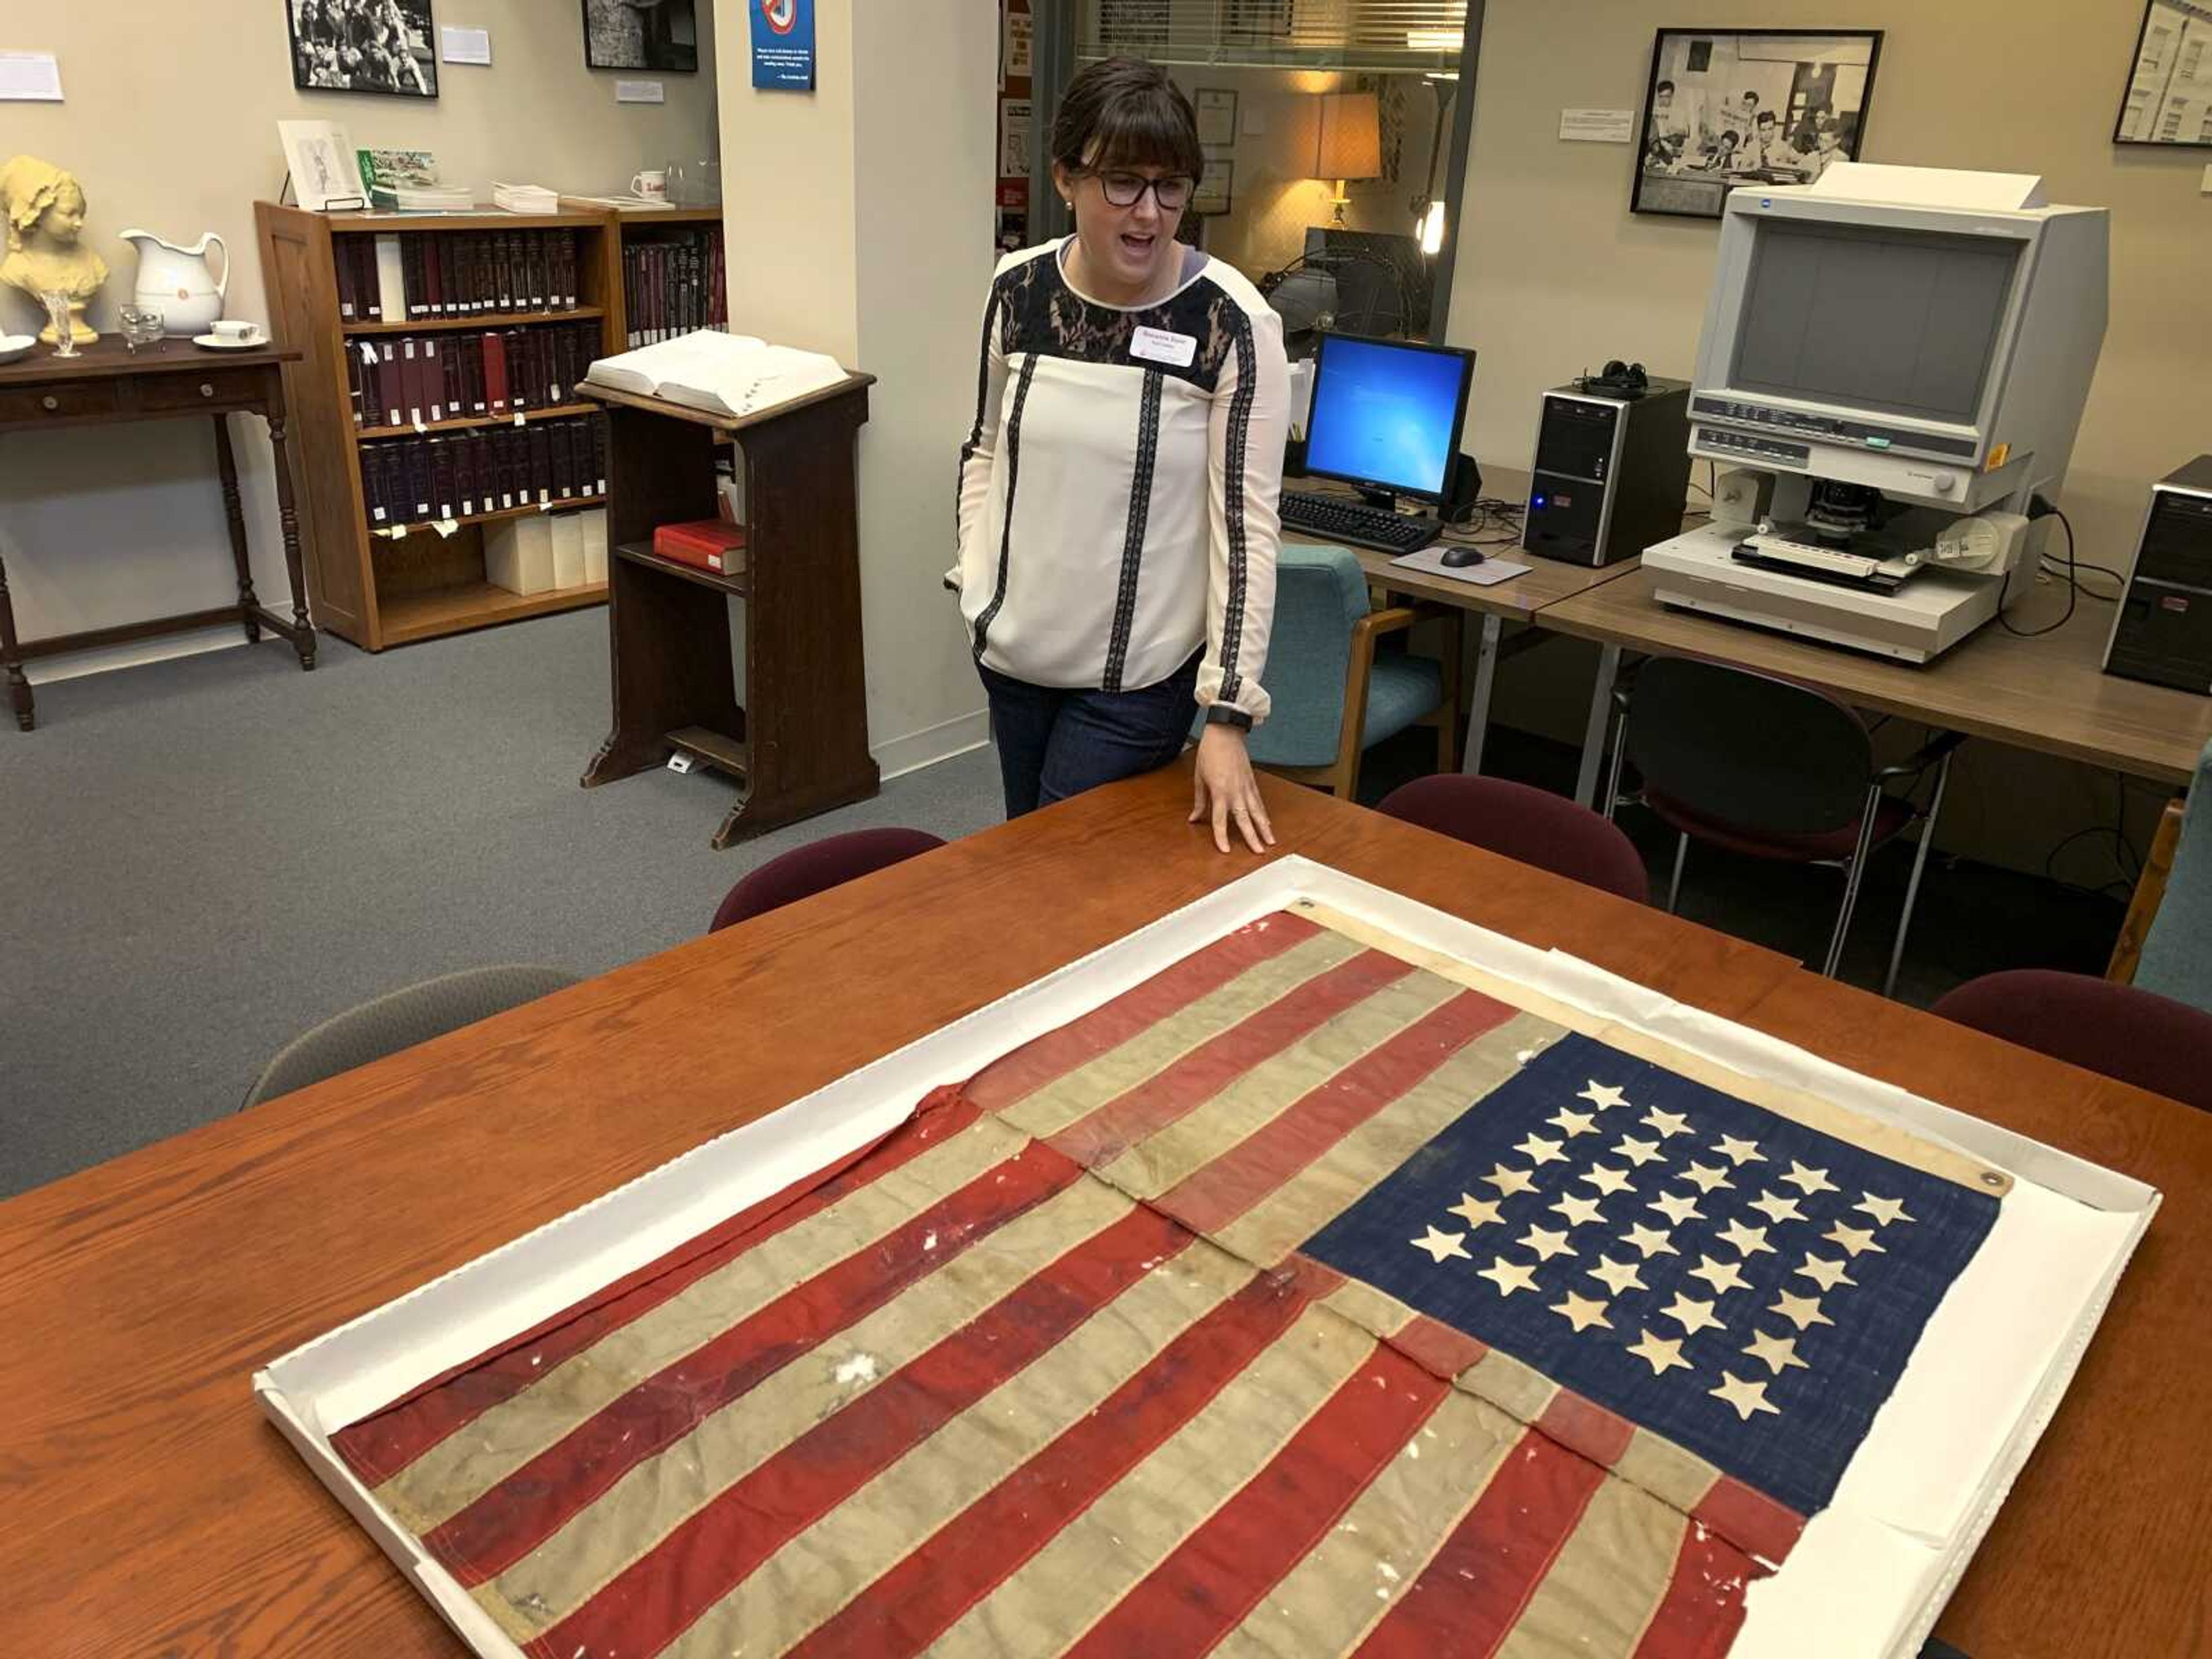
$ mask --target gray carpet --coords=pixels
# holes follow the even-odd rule
[[[325,637],[316,671],[302,675],[287,647],[225,651],[40,687],[38,731],[0,730],[0,1197],[234,1110],[266,1058],[307,1026],[385,991],[463,966],[538,961],[589,975],[699,934],[729,885],[760,861],[826,832],[899,823],[953,838],[1003,818],[994,757],[982,750],[889,782],[877,799],[717,854],[706,842],[732,798],[726,781],[658,771],[587,792],[575,781],[609,724],[605,612],[594,610],[369,655]]]

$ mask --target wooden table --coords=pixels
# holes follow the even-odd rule
[[[1548,606],[1540,615],[1543,628],[1601,641],[1604,647],[1584,740],[1577,799],[1593,802],[1611,696],[1622,650],[1698,655],[1816,684],[1864,708],[2171,785],[2186,785],[2212,731],[2212,698],[2106,675],[2100,665],[2112,615],[2111,605],[2084,599],[2065,626],[2038,638],[2021,638],[1994,622],[1930,664],[1917,666],[1661,606],[1654,597],[1656,577],[1639,568],[1619,580]],[[2063,592],[2043,592],[2022,605],[2014,619],[2024,629],[2039,627],[2063,613]]]
[[[453,1656],[455,1641],[259,1414],[248,1391],[254,1367],[699,1144],[878,1058],[1253,868],[1187,824],[1188,775],[1173,768],[1054,807],[807,902],[652,957],[497,1018],[0,1205],[0,1482],[12,1523],[0,1529],[0,1648],[42,1659],[179,1655]],[[2212,1582],[2212,1449],[2197,1432],[2212,1331],[2212,1119],[1811,975],[1773,953],[1269,779],[1262,780],[1280,845],[1541,945],[1558,945],[1656,988],[2157,1183],[2168,1200],[2125,1277],[2067,1398],[1941,1626],[1980,1659],[2202,1653]]]
[[[21,665],[27,660],[224,623],[241,623],[249,643],[258,641],[264,626],[293,643],[304,671],[314,667],[315,639],[306,602],[301,550],[286,444],[286,416],[282,368],[301,354],[271,348],[216,353],[174,337],[131,353],[119,337],[104,337],[68,359],[41,345],[25,359],[0,366],[0,433],[195,416],[210,416],[239,593],[235,605],[23,642],[18,636],[3,562],[0,561],[0,661],[20,729],[34,727],[34,696]],[[289,623],[261,605],[253,589],[236,466],[226,417],[232,413],[257,413],[267,419],[273,451],[281,530],[293,605]]]

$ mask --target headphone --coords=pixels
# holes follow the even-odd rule
[[[1584,389],[1595,386],[1632,398],[1642,395],[1649,387],[1649,376],[1644,365],[1639,362],[1625,362],[1621,360],[1613,359],[1607,362],[1601,374],[1595,376],[1584,375],[1582,384]]]

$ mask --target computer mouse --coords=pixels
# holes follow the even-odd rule
[[[1442,555],[1440,562],[1444,568],[1455,569],[1480,565],[1485,562],[1486,556],[1480,550],[1468,546],[1455,546],[1448,548]]]

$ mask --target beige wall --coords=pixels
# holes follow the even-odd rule
[[[89,196],[88,240],[109,262],[112,274],[92,320],[103,329],[131,294],[137,258],[116,233],[141,228],[186,244],[212,228],[238,259],[228,295],[229,315],[264,318],[252,204],[276,191],[285,169],[275,124],[288,118],[343,123],[356,145],[434,149],[447,178],[488,190],[493,179],[534,181],[574,191],[610,189],[641,167],[715,154],[712,51],[697,74],[662,76],[665,105],[616,105],[614,72],[585,69],[580,8],[571,0],[441,0],[438,21],[489,29],[495,63],[489,68],[441,64],[439,100],[295,92],[291,82],[283,0],[230,0],[184,8],[107,0],[38,7],[27,0],[8,7],[5,46],[58,54],[66,102],[0,105],[0,157],[29,151],[77,173]],[[0,548],[26,635],[62,633],[221,604],[235,596],[209,436],[198,421],[0,439]],[[274,605],[285,588],[260,422],[233,422],[245,480],[258,592]],[[44,665],[39,677],[238,641],[225,629]],[[0,295],[0,325],[21,327],[33,307],[12,289]],[[698,0],[703,38],[713,0]]]
[[[878,377],[860,442],[860,537],[871,743],[887,773],[904,769],[983,741],[982,697],[953,601],[939,580],[954,559],[954,477],[958,448],[974,418],[978,331],[992,264],[997,7],[971,0],[817,0],[819,87],[812,95],[751,89],[741,9],[719,24],[729,76],[720,121],[732,201],[730,312],[735,328],[824,352]]]
[[[1939,5],[1891,0],[1769,0],[1703,12],[1700,25],[1885,29],[1862,158],[1874,161],[2041,173],[2055,201],[2108,206],[2112,212],[2112,319],[2064,498],[2087,557],[2124,562],[2150,481],[2212,445],[2203,389],[2212,356],[2202,316],[2212,284],[2212,199],[2199,193],[2205,153],[2114,147],[2110,137],[2142,12],[2135,0],[1943,0]],[[1634,216],[1628,212],[1631,148],[1559,141],[1561,108],[1641,106],[1656,15],[1638,0],[1489,0],[1450,315],[1452,340],[1480,351],[1468,447],[1484,460],[1521,466],[1529,459],[1540,391],[1613,356],[1641,359],[1656,374],[1686,376],[1692,368],[1717,237],[1711,222]],[[2032,763],[1978,744],[1962,757],[1960,805],[1945,843],[2033,869],[2059,836],[2112,811],[2112,783],[2079,768]],[[1563,645],[1527,659],[1500,684],[1503,717],[1559,736],[1578,732],[1589,679]]]

